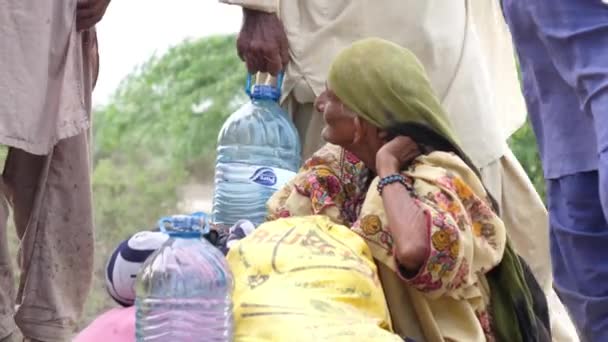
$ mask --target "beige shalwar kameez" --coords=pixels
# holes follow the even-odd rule
[[[89,135],[91,104],[91,93],[97,68],[96,37],[94,31],[76,32],[76,0],[6,0],[0,2],[0,144],[8,146],[9,151],[0,183],[0,339],[14,332],[17,325],[26,338],[43,341],[68,341],[81,314],[91,284],[93,264],[93,232],[90,173]],[[15,292],[11,257],[8,253],[6,232],[10,206],[12,206],[15,224],[20,242],[18,260],[20,279],[17,293]]]
[[[499,1],[464,0],[460,1],[428,0],[305,0],[219,0],[222,2],[277,14],[283,23],[289,42],[290,62],[287,68],[283,89],[283,103],[289,109],[303,142],[303,153],[306,158],[324,144],[320,136],[323,125],[323,117],[314,111],[312,103],[325,87],[326,74],[334,56],[342,49],[357,40],[368,37],[378,37],[392,41],[413,51],[423,63],[464,150],[481,170],[484,183],[499,203],[503,220],[517,250],[529,264],[548,296],[555,341],[578,341],[575,330],[562,304],[553,291],[550,256],[547,212],[532,184],[505,142],[525,121],[526,112],[518,80],[510,34],[502,16]]]

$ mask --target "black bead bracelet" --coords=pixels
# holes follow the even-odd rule
[[[409,190],[410,186],[407,184],[406,179],[403,175],[399,174],[394,174],[381,178],[377,186],[377,190],[380,195],[382,195],[383,189],[388,185],[395,183],[399,183],[401,184]]]

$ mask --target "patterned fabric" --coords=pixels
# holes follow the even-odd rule
[[[335,145],[327,144],[306,161],[295,178],[275,194],[268,202],[269,214],[268,220],[273,220],[282,217],[326,214],[336,223],[350,226],[356,221],[365,197],[365,192],[368,187],[369,179],[369,172],[362,162],[354,155]]]
[[[448,297],[469,305],[471,317],[475,317],[487,340],[493,340],[490,324],[491,320],[488,313],[490,292],[480,284],[485,283],[485,273],[500,263],[506,242],[506,235],[503,223],[492,211],[481,184],[472,171],[455,155],[442,152],[435,152],[427,156],[419,157],[403,175],[411,181],[413,188],[411,193],[419,207],[423,208],[428,220],[429,256],[417,274],[410,275],[402,272],[393,255],[393,246],[387,219],[380,194],[374,190],[369,190],[360,214],[361,219],[354,224],[353,229],[367,240],[376,259],[390,267],[408,285],[414,288],[429,300]],[[374,189],[378,179],[374,179],[370,189]]]
[[[418,158],[409,169],[402,173],[412,185],[412,192],[417,204],[423,208],[428,219],[429,257],[417,274],[406,274],[402,272],[393,255],[393,240],[389,231],[381,197],[376,190],[377,178],[370,182],[370,174],[358,160],[335,146],[327,145],[308,161],[294,180],[272,198],[269,204],[270,217],[297,215],[322,214],[330,216],[334,221],[348,225],[367,241],[375,259],[394,271],[389,278],[383,277],[382,282],[397,281],[403,285],[396,287],[404,293],[397,295],[387,291],[386,296],[390,306],[391,298],[403,298],[404,294],[410,298],[417,317],[392,317],[393,320],[406,319],[418,321],[427,338],[438,335],[447,340],[460,341],[493,341],[489,309],[489,293],[485,273],[500,263],[506,243],[506,235],[503,223],[492,211],[481,183],[470,168],[454,154],[436,152]],[[444,309],[447,305],[451,308],[449,316]],[[408,332],[398,331],[406,337]]]

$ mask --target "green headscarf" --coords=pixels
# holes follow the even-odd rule
[[[435,95],[424,69],[420,62],[412,52],[391,42],[376,38],[370,38],[356,42],[338,54],[331,65],[328,77],[328,85],[338,98],[361,117],[380,128],[390,130],[400,126],[412,125],[429,129],[437,136],[446,140],[454,151],[479,175],[476,168],[460,147],[457,138],[453,133],[443,109]],[[550,333],[543,326],[549,326],[544,295],[526,266],[507,241],[503,259],[500,264],[488,273],[487,277],[491,290],[492,311],[494,332],[499,341],[527,342],[545,340]]]
[[[368,121],[380,128],[387,129],[399,124],[408,123],[414,123],[427,126],[456,145],[457,140],[450,127],[443,109],[436,97],[422,65],[413,53],[406,49],[385,40],[374,38],[370,38],[356,42],[341,52],[334,60],[330,68],[328,79],[329,88],[351,109]]]
[[[407,127],[413,138],[424,145],[425,141],[418,141],[420,136],[414,136],[419,126],[425,128],[433,133],[433,146],[437,147],[437,139],[442,138],[452,151],[457,153],[479,176],[479,172],[470,159],[462,150],[443,109],[435,94],[422,64],[411,51],[388,41],[377,38],[370,38],[356,42],[339,53],[331,65],[328,77],[328,85],[338,98],[361,117],[378,127],[393,133],[397,132],[406,135],[402,128]]]

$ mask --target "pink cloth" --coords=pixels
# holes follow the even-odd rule
[[[135,342],[135,306],[124,308],[118,308],[107,311],[96,319],[87,327],[77,335],[73,342]]]

